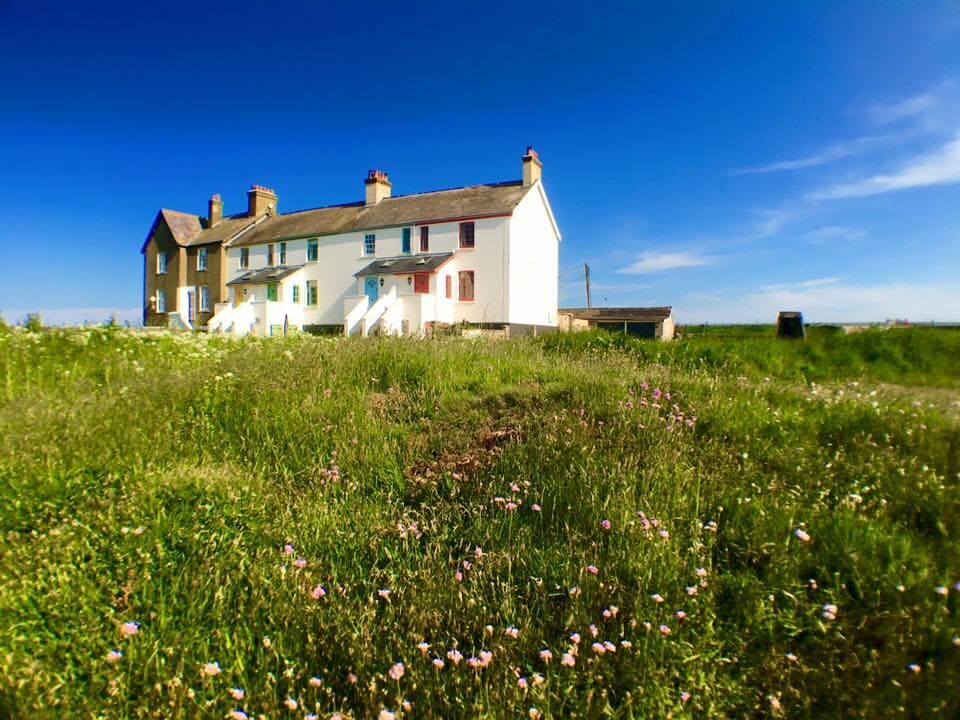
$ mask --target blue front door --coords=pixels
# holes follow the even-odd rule
[[[368,297],[371,304],[373,304],[378,299],[378,281],[376,277],[365,277],[365,293]]]

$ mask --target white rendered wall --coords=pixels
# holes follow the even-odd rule
[[[509,237],[509,309],[508,318],[509,323],[557,326],[558,287],[559,237],[554,227],[542,185],[538,183],[524,197],[515,210],[510,222]]]

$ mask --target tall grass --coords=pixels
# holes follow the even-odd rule
[[[715,340],[664,345],[595,334],[495,343],[460,340],[229,339],[139,333],[111,328],[0,334],[0,527],[0,717],[43,717],[324,717],[537,717],[953,717],[960,709],[960,478],[955,335],[912,330],[837,338],[829,344]]]

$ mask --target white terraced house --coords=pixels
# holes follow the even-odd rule
[[[277,213],[277,193],[256,184],[250,188],[247,213],[223,217],[220,197],[212,196],[208,218],[161,210],[144,245],[145,266],[144,319],[146,324],[173,324],[229,334],[284,334],[299,330],[348,334],[418,334],[460,323],[507,329],[512,333],[534,333],[557,328],[559,231],[541,180],[542,165],[536,152],[530,147],[522,158],[522,180],[392,197],[387,173],[372,169],[365,180],[365,201],[288,213]],[[204,271],[197,271],[202,251]]]

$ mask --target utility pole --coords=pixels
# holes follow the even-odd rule
[[[591,295],[590,282],[590,269],[589,264],[585,262],[584,265],[584,272],[586,295],[586,303],[588,309],[592,307]]]

